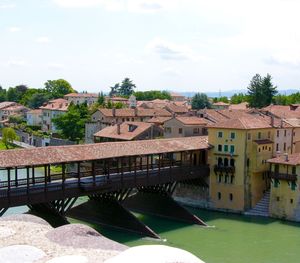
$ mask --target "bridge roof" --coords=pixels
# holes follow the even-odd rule
[[[68,163],[82,161],[87,161],[96,160],[119,157],[144,155],[164,153],[187,151],[206,149],[210,147],[208,143],[208,136],[195,136],[193,137],[189,137],[166,139],[147,140],[124,142],[112,142],[92,144],[65,146],[58,146],[42,147],[31,149],[22,149],[6,150],[0,151],[0,168],[32,166],[44,165],[51,164]]]

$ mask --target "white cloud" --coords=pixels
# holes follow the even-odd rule
[[[21,28],[19,27],[11,26],[13,27],[9,27],[8,30],[8,31],[12,33],[17,32],[21,30]]]
[[[160,56],[161,59],[166,60],[196,60],[194,61],[208,59],[203,56],[201,56],[195,52],[187,45],[179,45],[162,39],[158,37],[154,39],[148,44],[146,48],[150,50]]]
[[[36,38],[36,42],[43,44],[47,43],[51,42],[50,41],[49,37],[45,36],[41,36],[41,37]]]
[[[9,65],[7,66],[9,66],[16,67],[14,66],[21,67],[26,66],[27,64],[24,60],[20,59],[11,59],[13,60],[9,60],[7,64]]]
[[[16,4],[12,3],[5,3],[7,4],[3,3],[2,5],[0,2],[0,9],[9,9],[17,7],[16,6]]]

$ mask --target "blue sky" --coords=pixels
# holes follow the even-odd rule
[[[300,23],[300,0],[256,0],[248,1],[226,0],[114,0],[0,0],[0,84],[5,88],[23,83],[36,88],[42,87],[45,80],[63,78],[69,81],[76,90],[81,91],[86,90],[91,92],[108,91],[109,87],[127,77],[131,78],[139,90],[154,89],[158,90],[193,91],[203,92],[246,88],[252,76],[257,73],[263,75],[270,73],[273,77],[274,83],[281,89],[300,89],[300,32],[298,28]]]

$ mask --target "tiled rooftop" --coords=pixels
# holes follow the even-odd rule
[[[300,153],[293,153],[295,154],[290,154],[286,157],[285,155],[282,155],[278,157],[271,159],[270,158],[267,162],[275,164],[279,164],[296,165],[300,165]]]
[[[162,109],[145,109],[141,108],[133,109],[126,108],[124,109],[115,109],[115,117],[136,117],[134,116],[143,117],[163,116],[166,117],[171,116],[171,113],[166,110]],[[108,109],[100,108],[99,110],[104,116],[109,117],[114,117],[113,114],[113,109]]]
[[[208,140],[208,136],[197,136],[193,137],[187,137],[171,139],[162,139],[122,142],[115,142],[91,144],[64,146],[58,146],[42,147],[30,149],[17,149],[0,151],[0,168],[17,167],[21,167],[33,165],[38,165],[55,164],[71,162],[96,160],[108,158],[153,154],[184,151],[205,149],[209,148]]]

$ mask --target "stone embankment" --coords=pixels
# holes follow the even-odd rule
[[[104,262],[111,263],[128,262],[132,263],[139,262],[149,262],[170,263],[174,262],[187,263],[204,263],[202,261],[190,253],[180,249],[159,245],[141,246],[130,248],[109,239],[103,236],[90,227],[80,224],[73,224],[62,226],[57,228],[53,228],[44,220],[35,216],[29,215],[17,215],[15,216],[9,216],[0,218],[0,263],[34,263],[38,262],[45,263],[96,263]]]

